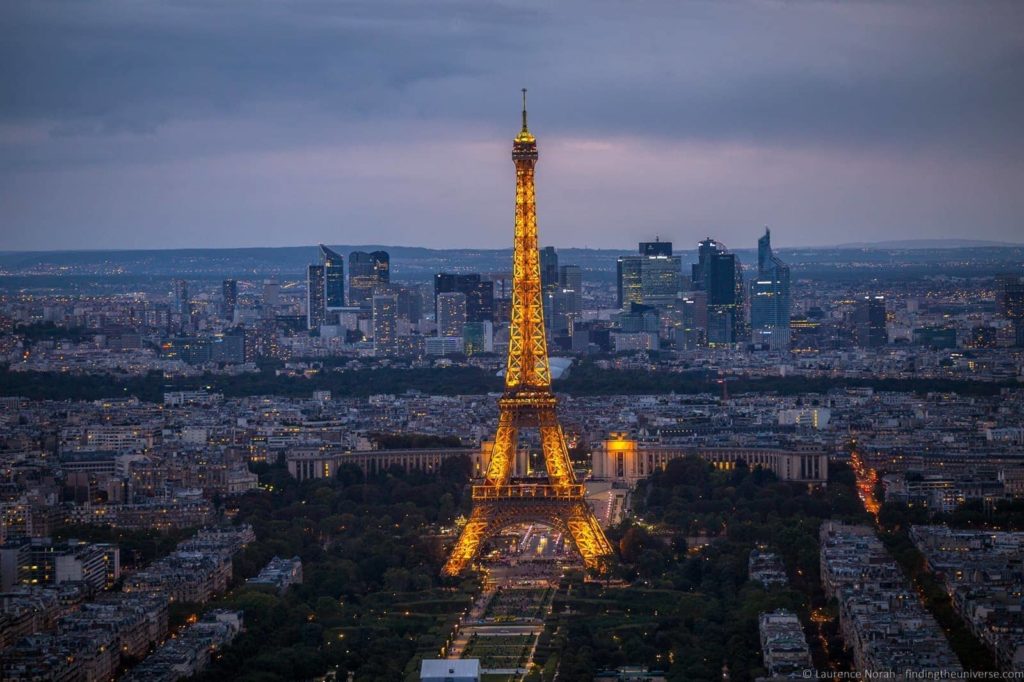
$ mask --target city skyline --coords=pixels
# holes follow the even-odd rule
[[[500,208],[508,170],[498,161],[510,107],[521,86],[531,87],[535,126],[546,137],[546,166],[538,196],[549,244],[626,248],[623,229],[688,245],[709,234],[735,245],[754,226],[770,225],[785,246],[824,246],[856,241],[972,237],[1007,243],[1019,234],[1021,159],[1020,6],[990,1],[983,11],[957,3],[848,4],[650,5],[648,13],[626,13],[614,5],[509,8],[452,3],[430,13],[413,4],[277,7],[268,5],[132,6],[106,2],[75,10],[48,4],[14,7],[3,24],[7,62],[24,66],[0,79],[9,96],[0,110],[0,196],[6,226],[0,249],[213,247],[364,242],[366,233],[385,243],[446,247],[495,248],[501,245],[508,217]],[[446,173],[436,173],[438,154],[446,158]]]
[[[775,252],[766,227],[744,277],[741,257],[710,236],[684,260],[667,240],[640,241],[635,256],[540,248],[533,182],[537,150],[525,114],[513,147],[516,216],[512,271],[476,267],[504,259],[470,250],[418,254],[419,269],[383,249],[293,249],[306,263],[306,280],[256,274],[270,252],[155,252],[6,256],[8,289],[0,299],[0,402],[11,416],[0,423],[0,588],[0,675],[11,680],[65,679],[175,682],[184,673],[208,679],[329,679],[343,668],[355,679],[441,679],[430,672],[467,669],[466,678],[625,679],[751,680],[815,672],[1020,670],[1024,532],[1024,399],[1024,281],[1017,271],[1020,249]],[[384,651],[366,630],[401,632]]]
[[[0,483],[0,679],[15,682],[317,681],[538,682],[1007,678],[1024,677],[1024,247],[1017,224],[1023,208],[1024,5],[1007,0],[783,0],[520,3],[227,0],[11,0],[0,15],[0,102]]]

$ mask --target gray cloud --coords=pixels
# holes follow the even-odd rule
[[[139,245],[216,245],[333,241],[332,225],[359,221],[396,241],[428,237],[402,224],[436,219],[432,245],[458,244],[471,231],[480,246],[502,244],[504,234],[481,239],[479,225],[507,218],[506,140],[514,130],[518,87],[528,84],[543,157],[554,168],[585,174],[586,168],[545,152],[570,149],[575,141],[611,141],[622,164],[591,180],[595,198],[585,208],[568,203],[572,190],[550,197],[553,242],[591,237],[591,245],[629,244],[638,235],[688,220],[728,231],[744,224],[783,223],[800,230],[789,243],[842,242],[851,227],[910,237],[952,235],[969,221],[973,235],[1014,239],[1021,207],[1015,188],[1024,180],[1024,6],[1016,2],[611,2],[509,3],[396,1],[328,2],[98,0],[94,2],[9,0],[0,17],[0,105],[0,218],[6,226],[0,247],[29,248],[66,234],[69,246],[116,245],[129,238]],[[696,193],[682,211],[675,198],[701,183],[674,153],[713,167],[718,189]],[[241,204],[271,186],[283,188],[274,206],[256,212]],[[440,171],[458,163],[495,165],[458,176],[465,185],[453,186]],[[769,191],[758,178],[784,160],[794,166]],[[359,192],[316,190],[317,178],[359,186]],[[627,228],[601,219],[620,211],[645,218]],[[571,228],[574,212],[594,214],[591,232]],[[319,176],[293,167],[304,158],[323,164]],[[844,169],[869,167],[874,177],[851,177]],[[829,187],[826,174],[844,174],[845,187]],[[278,226],[288,216],[298,224],[282,235]],[[472,195],[471,208],[460,215],[460,199]],[[652,167],[670,176],[666,183],[648,173]],[[322,156],[326,149],[338,155],[340,167]],[[551,176],[554,188],[575,181]],[[357,157],[364,170],[343,167]],[[241,171],[251,184],[229,180]]]

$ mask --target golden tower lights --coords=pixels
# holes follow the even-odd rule
[[[526,93],[523,89],[522,129],[514,140],[512,156],[516,169],[516,195],[511,323],[504,393],[499,402],[499,419],[492,452],[483,484],[472,488],[473,510],[442,572],[447,575],[458,575],[476,557],[482,543],[511,524],[537,522],[558,529],[570,536],[588,568],[602,569],[602,558],[612,555],[612,549],[584,496],[584,487],[576,481],[556,412],[557,401],[552,392],[544,324],[535,199],[534,171],[538,156],[536,140],[527,127]],[[548,479],[546,484],[514,482],[511,477],[520,428],[538,428]]]

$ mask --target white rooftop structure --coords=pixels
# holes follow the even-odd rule
[[[480,659],[424,659],[421,663],[420,682],[480,682]]]

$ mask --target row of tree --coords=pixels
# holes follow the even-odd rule
[[[116,377],[112,375],[72,375],[56,372],[13,372],[6,366],[0,366],[0,395],[55,400],[92,400],[134,396],[144,401],[161,402],[164,391],[206,388],[233,397],[276,395],[288,397],[307,397],[314,390],[330,390],[334,397],[365,397],[377,394],[401,394],[411,390],[433,395],[478,395],[501,391],[502,380],[486,370],[473,366],[324,370],[309,377],[279,376],[268,366],[266,371],[231,376],[207,373],[200,376],[167,381],[161,372],[152,372],[144,376]],[[555,383],[556,391],[578,396],[633,394],[681,394],[718,393],[721,389],[717,376],[704,372],[689,373],[626,371],[601,368],[589,361],[581,361],[565,379]],[[993,395],[1016,384],[942,379],[869,379],[784,377],[738,378],[729,380],[730,393],[772,392],[784,395],[796,395],[809,392],[824,393],[834,389],[868,387],[883,391],[918,392],[955,392],[965,395]]]

